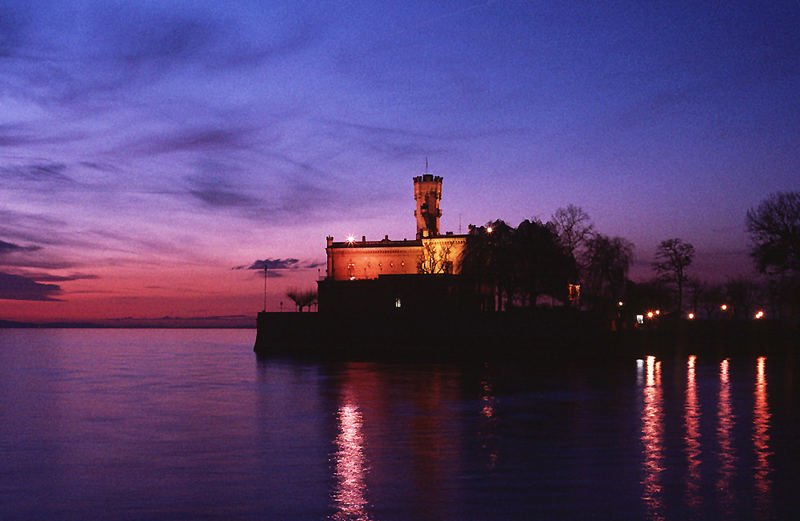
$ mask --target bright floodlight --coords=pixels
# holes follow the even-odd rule
[[[764,317],[764,313],[763,310],[759,310],[754,316],[755,319],[760,319]]]
[[[649,318],[653,318],[654,314],[651,310],[650,312],[647,313],[647,317]]]
[[[353,242],[354,244],[355,237],[351,235],[347,236],[347,242],[352,244]]]
[[[689,313],[688,315],[688,319],[691,320],[693,320],[695,318],[695,314],[693,313]]]
[[[618,306],[621,307],[625,304],[624,303],[621,299],[619,302],[618,300]]]
[[[728,307],[726,304],[722,304],[720,308],[722,311],[726,311]]]
[[[660,313],[660,310],[657,309],[655,312],[656,315],[660,315],[661,311]]]
[[[487,232],[488,233],[492,234],[491,233],[493,232],[493,228],[490,226],[486,228]]]

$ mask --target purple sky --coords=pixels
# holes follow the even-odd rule
[[[624,236],[636,244],[635,280],[649,277],[654,248],[663,238],[682,237],[698,249],[693,275],[718,280],[751,272],[744,213],[773,191],[800,189],[800,12],[797,2],[699,3],[670,2],[645,7],[642,2],[175,2],[11,2],[0,7],[0,318],[161,316],[163,307],[183,316],[255,313],[262,306],[258,270],[232,269],[262,259],[295,259],[276,281],[269,305],[275,308],[285,285],[311,285],[324,254],[325,236],[414,237],[412,177],[421,173],[427,156],[433,173],[444,176],[442,229],[453,231],[500,217],[514,226],[527,217],[547,220],[556,208],[572,203],[584,207],[604,234]]]

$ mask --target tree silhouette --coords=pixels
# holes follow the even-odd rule
[[[511,245],[513,286],[519,300],[523,305],[534,306],[539,295],[549,295],[565,302],[568,283],[576,274],[575,259],[561,248],[554,223],[543,223],[537,220],[530,221],[524,220],[514,231]]]
[[[297,288],[291,288],[285,294],[297,305],[300,312],[302,312],[304,307],[310,307],[317,299],[317,292],[313,289],[305,290],[301,290]]]
[[[496,302],[494,307],[500,311],[509,299],[511,283],[511,242],[514,229],[501,220],[497,220],[484,226],[471,226],[461,258],[461,270],[462,274],[472,277],[479,286],[488,286],[492,288]]]
[[[695,253],[693,245],[678,238],[666,240],[661,242],[655,254],[656,260],[653,265],[658,277],[665,281],[675,283],[678,293],[678,301],[677,312],[682,313],[682,306],[683,288],[687,278],[687,268],[692,262]]]
[[[551,221],[554,225],[560,243],[568,254],[577,259],[581,256],[580,254],[583,247],[594,235],[594,227],[588,214],[580,207],[570,204],[565,208],[558,208],[551,217]]]
[[[491,287],[496,299],[496,309],[501,310],[516,304],[531,307],[535,306],[537,297],[542,294],[549,295],[562,300],[566,298],[567,284],[571,277],[575,277],[575,259],[566,253],[559,243],[554,224],[524,220],[516,229],[499,220],[482,227],[470,227],[470,231],[461,260],[462,273],[475,279],[479,285]]]
[[[623,296],[629,268],[633,260],[633,244],[622,237],[610,237],[600,234],[596,234],[587,241],[583,264],[584,272],[585,295],[597,305],[603,302],[615,302]]]
[[[750,234],[753,245],[751,254],[759,271],[765,274],[778,274],[791,272],[795,275],[800,274],[800,192],[781,192],[771,195],[755,209],[751,209],[747,212],[746,221],[747,229]]]

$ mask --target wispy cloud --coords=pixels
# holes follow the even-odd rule
[[[167,133],[142,136],[132,143],[124,145],[125,150],[147,156],[177,152],[195,151],[204,153],[249,149],[255,145],[250,141],[255,130],[248,128],[226,127],[219,125],[209,125],[204,127],[186,128],[179,128]]]
[[[391,160],[399,160],[429,156],[439,156],[456,151],[461,147],[477,140],[493,137],[526,136],[532,132],[529,128],[521,127],[476,128],[469,130],[440,129],[434,132],[409,128],[385,126],[338,119],[323,119],[318,122],[329,130],[329,136],[347,140],[352,144]]]
[[[0,167],[0,176],[10,181],[25,182],[46,183],[50,185],[57,184],[72,184],[76,182],[66,174],[67,166],[63,163],[41,162],[11,166]]]
[[[39,282],[63,282],[79,280],[96,280],[100,278],[96,275],[91,274],[75,273],[68,275],[55,275],[43,273],[27,273],[26,277]]]
[[[194,176],[189,178],[190,187],[187,192],[190,196],[208,206],[218,208],[251,208],[261,203],[261,200],[246,193],[244,189],[239,189],[232,186],[225,180],[212,177],[200,177]]]

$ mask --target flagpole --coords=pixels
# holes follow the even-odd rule
[[[266,312],[267,306],[267,271],[268,267],[265,261],[264,268],[264,307],[263,311]]]

